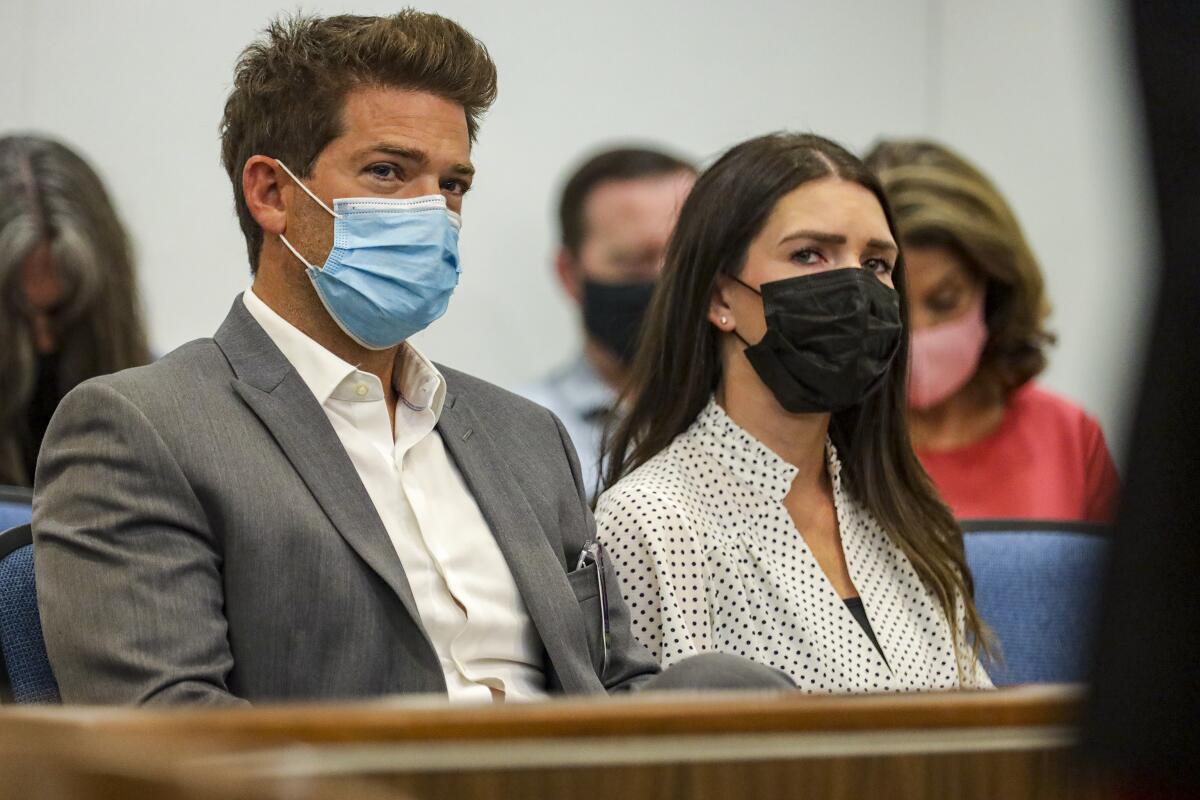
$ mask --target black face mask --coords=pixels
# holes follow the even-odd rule
[[[583,288],[583,298],[582,307],[585,330],[625,364],[631,363],[635,354],[638,335],[655,287],[655,282],[619,283],[602,283],[585,280]]]
[[[744,352],[758,374],[784,408],[791,413],[835,412],[858,405],[881,386],[901,343],[902,332],[898,293],[881,282],[873,273],[861,268],[846,268],[765,283],[760,292],[738,281],[762,296],[767,332],[758,344],[748,345]]]

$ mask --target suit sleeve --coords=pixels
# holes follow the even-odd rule
[[[95,704],[245,704],[229,692],[225,681],[233,666],[224,614],[220,551],[200,504],[173,454],[145,414],[132,402],[105,382],[93,381],[79,386],[61,402],[45,438],[37,469],[33,526],[38,599],[47,650],[64,702]]]
[[[605,593],[609,611],[610,623],[609,660],[604,674],[598,676],[608,692],[626,691],[635,688],[659,673],[659,668],[656,662],[634,636],[631,627],[630,611],[622,595],[622,591],[610,558],[602,558],[602,565],[605,575]],[[596,541],[596,528],[576,453],[562,423],[551,413],[569,461],[578,497],[578,505],[586,530],[586,541]]]

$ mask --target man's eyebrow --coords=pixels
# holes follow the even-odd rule
[[[369,148],[367,153],[382,153],[414,162],[419,166],[423,167],[428,165],[430,161],[428,154],[420,149],[384,143],[378,143]],[[470,176],[475,174],[475,167],[469,163],[456,163],[449,168],[451,172],[459,175]]]
[[[420,165],[426,165],[429,161],[429,157],[425,152],[419,149],[383,143],[377,143],[366,149],[365,153],[382,153],[413,161]]]

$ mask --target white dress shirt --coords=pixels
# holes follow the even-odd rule
[[[530,699],[544,695],[543,649],[508,566],[476,502],[446,450],[436,427],[447,392],[443,376],[414,346],[405,342],[397,357],[394,384],[398,397],[393,430],[380,380],[337,357],[287,322],[248,289],[244,294],[244,305],[300,375],[324,410],[365,487],[405,569],[423,625],[442,664],[450,700]]]
[[[991,686],[988,676],[969,651],[956,653],[945,613],[905,556],[871,516],[842,486],[840,463],[832,443],[826,449],[839,530],[847,567],[879,646],[878,650],[812,556],[783,503],[798,471],[735,423],[713,399],[692,424],[669,446],[600,496],[595,516],[599,534],[619,576],[637,637],[665,667],[699,651],[735,653],[786,671],[801,689],[813,692],[869,692]],[[964,613],[960,601],[956,623],[961,631]]]

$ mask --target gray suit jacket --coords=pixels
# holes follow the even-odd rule
[[[189,343],[152,365],[88,381],[65,397],[47,433],[37,469],[33,524],[39,604],[49,657],[66,703],[226,703],[446,691],[442,670],[420,620],[404,570],[364,487],[319,403],[245,307],[239,297],[214,339]],[[603,674],[599,596],[594,565],[573,572],[579,552],[595,534],[575,454],[558,419],[543,408],[467,375],[442,367],[449,389],[438,429],[499,543],[545,649],[546,688],[551,692],[596,693],[632,687],[658,672],[656,664],[630,634],[628,611],[610,568],[607,581],[612,631],[608,665]]]

